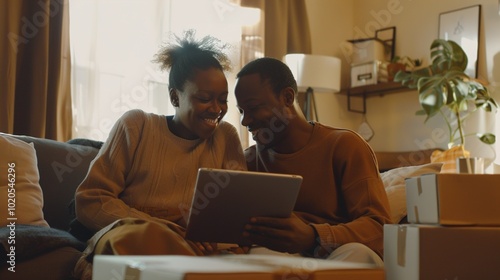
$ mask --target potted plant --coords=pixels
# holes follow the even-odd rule
[[[402,56],[396,56],[389,62],[383,62],[381,65],[379,70],[382,77],[387,77],[387,80],[378,79],[385,82],[390,82],[394,80],[395,75],[400,71],[410,71],[417,67],[421,66],[423,60],[417,59],[412,59],[407,56],[400,57]]]
[[[422,60],[420,59],[413,59],[408,56],[404,56],[402,57],[400,56],[396,56],[392,59],[391,63],[397,63],[405,65],[405,70],[407,71],[411,71],[418,67],[422,66]]]
[[[470,77],[464,72],[468,64],[467,55],[459,45],[453,41],[437,39],[432,42],[430,49],[431,53],[431,65],[410,72],[400,71],[395,75],[394,81],[399,82],[408,87],[417,90],[419,94],[419,100],[422,110],[418,111],[416,115],[426,115],[425,121],[437,115],[443,116],[449,132],[449,138],[448,149],[454,148],[454,152],[461,149],[461,156],[468,157],[468,153],[464,147],[465,143],[464,122],[471,113],[480,108],[489,112],[498,107],[497,103],[490,95],[487,87],[479,81]],[[490,144],[495,143],[495,135],[490,133],[476,134],[483,143]]]

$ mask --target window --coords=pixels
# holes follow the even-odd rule
[[[234,96],[234,78],[242,62],[242,31],[244,26],[249,26],[256,23],[260,17],[258,10],[241,8],[236,0],[150,0],[146,1],[136,0],[70,0],[70,32],[72,51],[72,84],[74,123],[73,137],[87,138],[104,141],[113,125],[122,114],[131,109],[138,108],[150,112],[167,115],[174,113],[168,97],[168,73],[160,72],[157,65],[151,62],[161,45],[168,40],[172,34],[179,34],[188,29],[195,29],[198,38],[209,34],[232,45],[230,56],[234,71],[227,74],[229,86],[229,109],[225,119],[239,128],[239,117]],[[246,129],[239,132],[243,139],[247,139]],[[252,44],[252,53],[259,53],[258,49]]]

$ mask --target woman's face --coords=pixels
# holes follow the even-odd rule
[[[171,99],[176,108],[176,112],[174,118],[175,134],[180,137],[187,139],[196,139],[200,138],[205,139],[210,137],[227,111],[228,84],[225,76],[223,72],[216,68],[210,68],[205,70],[199,69],[195,69],[194,78],[186,81],[183,91],[175,90],[171,95]],[[174,98],[178,98],[177,107]]]

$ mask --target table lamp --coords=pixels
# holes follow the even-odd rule
[[[290,68],[297,82],[298,91],[305,91],[306,95],[305,96],[304,113],[308,121],[312,119],[311,106],[312,105],[315,115],[315,120],[318,121],[318,116],[316,108],[316,104],[314,98],[314,91],[321,92],[340,92],[341,61],[339,58],[330,56],[305,54],[288,54],[284,56],[284,61]]]

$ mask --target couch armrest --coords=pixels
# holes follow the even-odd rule
[[[29,143],[34,143],[38,162],[38,166],[40,177],[40,185],[43,191],[44,205],[43,210],[45,219],[49,224],[52,227],[68,231],[71,218],[69,207],[70,201],[74,198],[74,194],[78,186],[87,174],[90,163],[96,155],[99,150],[93,147],[78,145],[47,139],[26,136],[12,135],[17,138]]]

